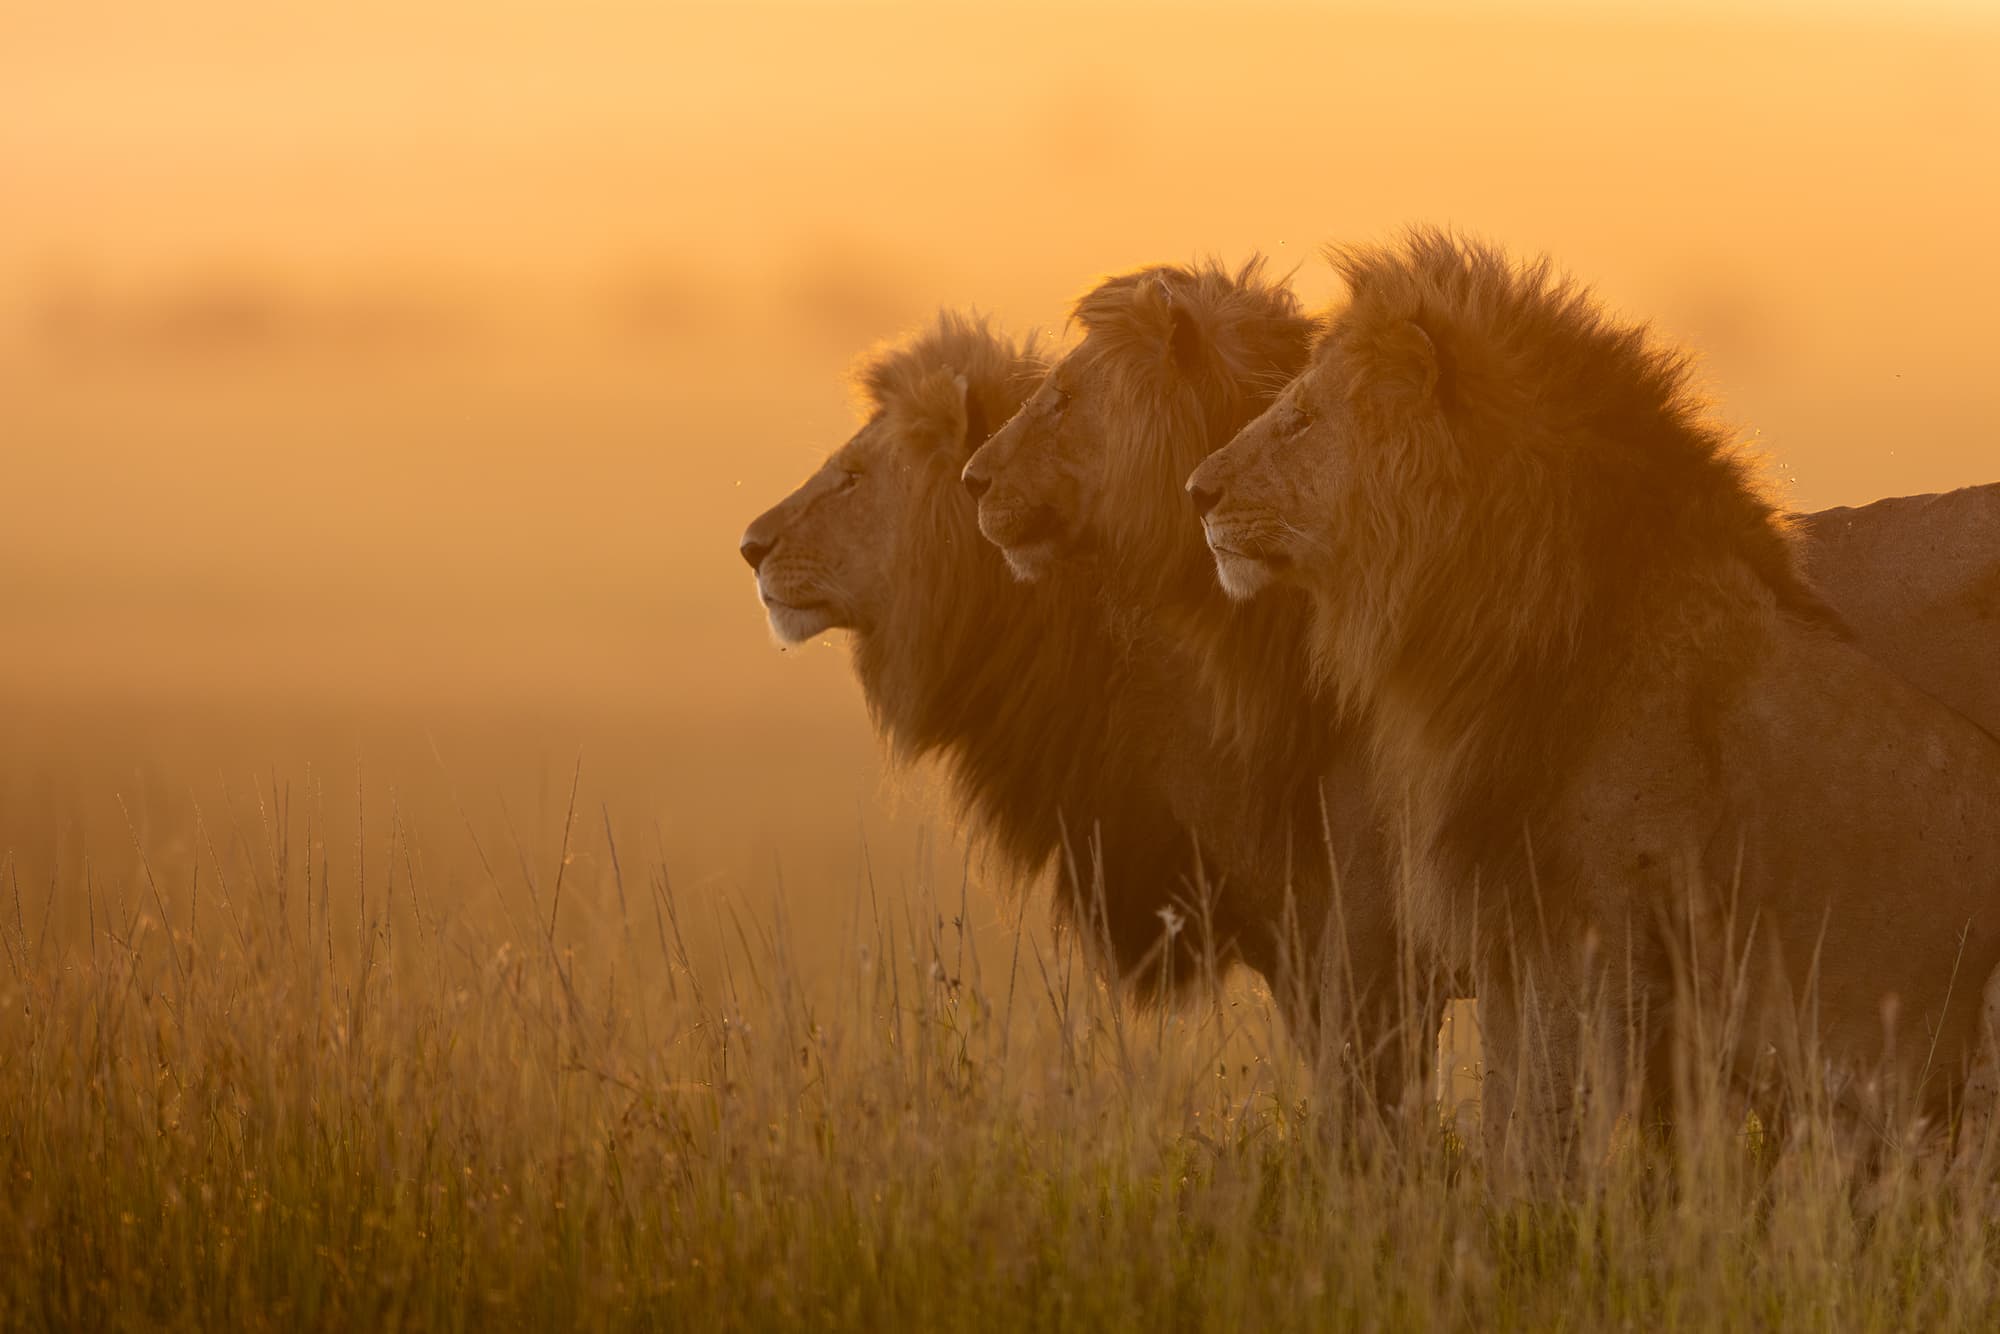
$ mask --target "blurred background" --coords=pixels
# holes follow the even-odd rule
[[[1990,316],[2000,299],[2000,23],[1986,4],[1606,5],[669,4],[357,3],[327,6],[188,0],[169,6],[0,0],[0,857],[30,886],[212,829],[315,808],[336,864],[421,808],[445,831],[505,823],[526,862],[548,867],[580,756],[584,819],[609,819],[695,891],[727,897],[787,876],[829,885],[951,853],[924,778],[886,779],[840,640],[781,654],[766,633],[737,535],[853,428],[850,361],[944,305],[978,305],[1010,327],[1053,326],[1096,277],[1154,261],[1269,253],[1316,305],[1334,293],[1318,247],[1432,220],[1557,257],[1616,307],[1697,348],[1722,408],[1811,508],[2000,479],[2000,374]]]

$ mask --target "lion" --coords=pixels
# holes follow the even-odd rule
[[[1109,621],[1088,578],[1059,576],[1030,587],[1013,579],[1001,554],[980,538],[974,504],[958,481],[967,456],[1034,391],[1045,370],[1035,341],[1011,342],[975,318],[947,313],[916,337],[872,356],[858,374],[869,412],[866,423],[798,488],[750,524],[740,543],[776,636],[791,644],[836,628],[850,633],[854,666],[873,718],[899,762],[935,756],[973,833],[1015,883],[1054,874],[1057,918],[1074,926],[1114,975],[1150,999],[1240,962],[1267,974],[1277,967],[1258,909],[1206,890],[1199,847],[1208,806],[1241,802],[1250,771],[1213,755],[1200,702],[1146,637]]]
[[[1355,871],[1346,901],[1362,886],[1383,884],[1380,844],[1358,795],[1369,786],[1359,742],[1329,745],[1339,721],[1306,672],[1306,607],[1275,595],[1247,605],[1232,602],[1217,586],[1210,552],[1186,512],[1181,480],[1301,367],[1317,327],[1254,260],[1233,274],[1215,265],[1150,267],[1106,281],[1079,300],[1074,313],[1086,335],[1024,407],[967,463],[965,482],[979,500],[981,530],[1001,545],[1017,575],[1030,580],[1079,561],[1093,562],[1119,615],[1173,631],[1218,703],[1218,734],[1260,757],[1259,793],[1291,791],[1291,800],[1259,799],[1266,819],[1240,839],[1233,860],[1239,875],[1258,858],[1242,845],[1281,850],[1261,871],[1293,887],[1299,920],[1325,927],[1327,885],[1311,883],[1322,860],[1293,842],[1300,831],[1339,833],[1335,861]],[[1981,571],[2000,567],[2000,525],[1968,505],[1885,502],[1864,510],[1803,516],[1801,530],[1811,539],[1838,529],[1843,537],[1824,574],[1839,605],[1870,606],[1874,583],[1891,573],[1905,614],[1857,617],[1867,644],[1894,667],[1991,727],[2000,722],[1995,677],[1978,669],[2000,646],[1994,635],[1968,636],[1961,604]],[[1948,518],[1958,536],[1956,562],[1875,561],[1874,554],[1923,542]],[[1321,792],[1335,799],[1330,821],[1316,806]],[[1361,1025],[1377,1036],[1389,1029],[1378,1015]]]
[[[1260,258],[1233,271],[1214,263],[1152,266],[1106,280],[1077,300],[1072,314],[1084,332],[1019,411],[967,463],[963,479],[979,503],[979,524],[1019,578],[1032,583],[1088,571],[1115,619],[1166,639],[1211,714],[1214,743],[1250,766],[1251,780],[1205,807],[1199,822],[1212,869],[1250,927],[1281,946],[1285,966],[1274,987],[1291,997],[1308,1047],[1351,1049],[1369,1062],[1373,1084],[1394,1104],[1415,1087],[1433,1058],[1441,994],[1427,971],[1412,969],[1395,931],[1387,878],[1390,859],[1372,808],[1363,746],[1306,674],[1306,600],[1238,607],[1218,590],[1180,488],[1186,472],[1253,418],[1303,366],[1317,328],[1284,285],[1266,279]]]
[[[1946,1119],[1980,1057],[1986,984],[2000,960],[2000,741],[1865,654],[1802,571],[1786,524],[1690,389],[1686,358],[1608,316],[1546,261],[1516,266],[1494,248],[1420,229],[1403,246],[1335,252],[1350,297],[1330,317],[1307,370],[1188,480],[1221,583],[1239,598],[1283,582],[1311,595],[1313,673],[1362,715],[1382,804],[1402,830],[1401,921],[1423,943],[1476,972],[1489,1059],[1486,1136],[1504,1154],[1514,1114],[1571,1136],[1585,1053],[1577,1016],[1607,1005],[1614,1070],[1633,1070],[1645,1101],[1683,1094],[1694,1022],[1733,950],[1746,989],[1720,1063],[1738,1089],[1767,1089],[1771,1068],[1822,1071],[1851,1125],[1905,1111]]]

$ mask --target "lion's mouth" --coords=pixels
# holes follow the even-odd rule
[[[1256,546],[1222,543],[1210,543],[1210,549],[1215,556],[1277,567],[1282,567],[1290,562],[1291,556],[1281,551],[1273,551]]]
[[[1219,528],[1204,523],[1204,536],[1206,544],[1215,556],[1268,565],[1283,565],[1291,559],[1282,548],[1273,548],[1248,533]]]
[[[1248,532],[1224,530],[1219,531],[1205,522],[1204,534],[1220,584],[1232,599],[1245,600],[1255,596],[1265,588],[1285,577],[1286,567],[1292,563],[1288,552],[1266,546]]]
[[[1067,526],[1059,512],[1049,506],[1039,505],[1030,508],[995,512],[982,509],[979,524],[985,536],[996,545],[1009,550],[1055,549],[1067,538]]]

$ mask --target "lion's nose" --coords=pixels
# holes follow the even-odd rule
[[[757,571],[772,549],[773,544],[747,535],[741,541],[739,549],[740,553],[753,572]]]
[[[969,466],[962,474],[962,482],[974,500],[978,501],[990,489],[991,479],[974,471]]]
[[[1214,507],[1220,498],[1221,491],[1203,488],[1191,479],[1185,487],[1195,507],[1198,516],[1205,517]]]

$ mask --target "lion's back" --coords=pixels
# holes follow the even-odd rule
[[[2000,482],[1942,493],[1892,498],[1859,507],[1840,507],[1798,517],[1811,576],[1853,628],[1862,647],[1885,666],[2000,736]]]

